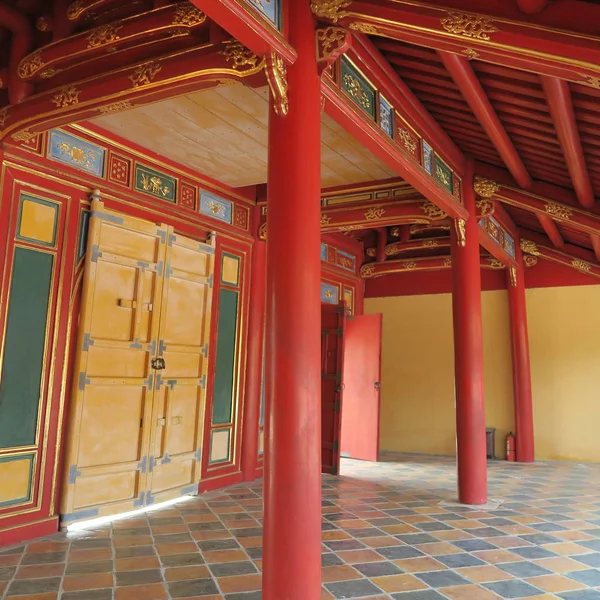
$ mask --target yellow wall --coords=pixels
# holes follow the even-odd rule
[[[536,458],[600,461],[600,437],[595,431],[600,423],[600,285],[527,290],[527,297],[536,437]],[[450,294],[365,299],[365,314],[383,312],[381,450],[452,455],[455,449],[452,316]],[[512,378],[507,291],[495,291],[482,294],[484,341],[484,359],[487,427],[496,427],[496,454],[504,457],[505,435],[514,428]]]

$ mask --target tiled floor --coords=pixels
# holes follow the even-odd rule
[[[439,503],[454,500],[455,472],[452,459],[408,455],[386,456],[387,462],[376,464],[345,460],[341,477],[326,476],[323,485],[323,600],[355,598],[374,600],[489,600],[497,598],[600,600],[600,465],[541,464],[526,466],[496,462],[490,464],[490,498],[503,500],[497,509],[476,510]],[[160,600],[168,599],[227,600],[260,600],[261,540],[261,483],[256,483],[205,496],[92,530],[67,535],[59,534],[21,546],[0,550],[0,595],[13,600]]]

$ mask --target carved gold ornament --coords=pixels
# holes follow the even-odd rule
[[[452,264],[452,260],[450,256],[448,256],[444,258],[443,265],[446,267],[450,267]]]
[[[439,245],[438,241],[434,239],[430,239],[428,240],[424,240],[422,244],[422,247],[435,247]]]
[[[60,151],[61,155],[67,155],[77,164],[87,169],[91,168],[95,164],[96,158],[95,153],[91,150],[79,147],[64,141],[57,144],[57,147]]]
[[[158,62],[150,61],[149,62],[139,65],[129,77],[132,82],[133,87],[135,88],[147,85],[151,83],[162,68],[162,67]]]
[[[18,66],[18,73],[19,77],[25,79],[30,77],[42,68],[45,64],[42,60],[42,54],[40,50],[39,50],[22,59]]]
[[[386,246],[384,252],[386,256],[391,256],[401,251],[401,249],[398,243],[393,243]]]
[[[541,255],[535,242],[525,239],[521,239],[520,243],[520,247],[523,252],[536,256],[540,256]]]
[[[471,60],[478,59],[479,57],[479,53],[475,50],[472,48],[466,48],[462,52],[469,61]]]
[[[494,203],[488,199],[484,199],[476,201],[476,207],[479,211],[481,217],[486,217],[492,215],[494,211]]]
[[[480,196],[484,198],[490,198],[499,191],[501,186],[497,183],[482,176],[476,175],[474,179],[474,189],[476,193]]]
[[[534,266],[538,263],[538,259],[536,256],[526,255],[523,258],[524,263],[526,267],[530,267]]]
[[[360,275],[363,277],[372,277],[375,272],[375,266],[371,264],[366,264],[361,267],[360,271]]]
[[[457,239],[457,245],[460,247],[466,247],[466,222],[463,218],[454,219]]]
[[[435,220],[440,220],[446,218],[447,214],[441,209],[433,203],[428,201],[424,203],[421,207],[423,211],[430,219]]]
[[[289,109],[287,70],[284,61],[278,54],[272,53],[265,63],[265,69],[270,90],[273,97],[273,105],[276,114],[280,116],[288,115]]]
[[[264,240],[263,241],[267,239],[267,224],[265,221],[260,227],[258,232],[258,236],[260,240]]]
[[[417,146],[417,142],[414,140],[409,131],[401,127],[398,127],[398,136],[405,148],[410,154],[414,154],[416,150]]]
[[[62,108],[78,104],[80,91],[74,86],[68,86],[63,88],[53,96],[51,100],[58,108]]]
[[[363,89],[358,80],[349,73],[344,74],[344,84],[346,87],[349,94],[358,101],[358,103],[366,109],[370,110],[371,106],[371,102],[369,96]]]
[[[61,70],[50,67],[46,69],[45,69],[40,73],[40,77],[44,79],[49,79],[53,77],[58,73],[62,71]]]
[[[517,269],[514,267],[510,267],[509,271],[510,281],[512,287],[516,287],[517,285]]]
[[[85,4],[82,0],[77,0],[70,4],[67,11],[67,18],[70,20],[75,20],[82,14],[84,10]]]
[[[571,265],[572,263],[572,266],[583,272],[587,273],[591,272],[592,265],[588,262],[580,259],[573,259]]]
[[[311,5],[311,10],[316,17],[326,19],[330,19],[336,24],[341,18],[348,16],[349,12],[342,9],[349,7],[353,0],[312,0]]]
[[[584,79],[585,80],[578,82],[581,84],[589,86],[598,89],[600,89],[600,77],[597,77],[588,75],[580,74]]]
[[[369,35],[379,35],[379,31],[375,25],[368,23],[358,22],[354,22],[349,25],[350,29]]]
[[[142,173],[140,181],[140,185],[144,191],[157,195],[161,195],[166,197],[171,191],[167,185],[163,185],[163,181],[160,177],[156,176],[152,176],[146,173]]]
[[[504,269],[505,267],[504,263],[498,259],[494,257],[488,257],[488,263],[491,268],[496,269]]]
[[[37,136],[39,134],[28,132],[30,131],[24,130],[14,134],[11,136],[14,141],[21,142],[25,142]]]
[[[499,30],[491,20],[475,14],[452,11],[440,21],[444,29],[450,33],[478,40],[489,41],[491,35]]]
[[[407,270],[415,269],[417,266],[417,262],[412,260],[407,260],[402,263],[402,267]]]
[[[545,207],[545,211],[552,216],[557,219],[562,220],[569,220],[573,213],[572,209],[568,207],[555,202],[550,201],[546,203]]]
[[[332,219],[331,218],[330,216],[325,214],[321,214],[320,222],[322,226],[330,224]]]
[[[118,34],[118,32],[123,26],[112,23],[97,27],[90,32],[88,36],[88,48],[96,48],[113,42],[121,38]]]
[[[103,114],[108,114],[130,109],[134,107],[133,106],[130,101],[120,101],[107,105],[99,107],[98,111]]]
[[[333,53],[337,50],[345,43],[347,34],[346,30],[340,27],[335,27],[331,26],[329,27],[317,29],[317,39],[319,51],[319,59],[327,59]]]
[[[41,16],[37,18],[36,23],[36,28],[40,31],[44,32],[48,30],[49,29],[49,25],[48,21],[45,17]]]
[[[374,207],[365,211],[364,215],[367,220],[375,220],[380,218],[385,215],[386,211],[384,208],[380,207]]]
[[[261,59],[249,49],[238,41],[237,40],[233,40],[227,42],[223,50],[219,51],[219,54],[224,55],[226,62],[231,62],[234,70],[238,71],[244,69],[242,68],[248,66],[252,69],[257,67],[260,63]]]
[[[172,25],[178,25],[193,26],[201,24],[207,19],[206,15],[195,6],[187,1],[185,1],[178,4],[176,8]]]
[[[339,227],[340,231],[351,231],[363,229],[364,226],[361,224],[357,224],[355,225],[347,225],[341,226]]]
[[[375,257],[377,252],[376,249],[377,248],[368,248],[366,251],[366,255],[370,257]],[[386,255],[387,253],[387,247],[386,249]]]
[[[400,237],[401,232],[399,227],[393,227],[390,232],[393,237]]]

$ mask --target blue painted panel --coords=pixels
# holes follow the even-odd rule
[[[426,171],[431,175],[433,175],[433,151],[431,146],[424,140],[422,141],[423,153],[423,166]]]
[[[335,304],[339,304],[339,290],[337,286],[322,282],[321,283],[321,302]]]
[[[279,29],[280,29],[281,0],[247,0],[250,4],[259,10],[263,14]]]
[[[200,197],[200,212],[219,220],[231,224],[232,222],[232,202],[219,197],[210,193],[202,191]]]
[[[515,243],[514,238],[507,232],[505,230],[505,250],[511,257],[516,258]]]
[[[323,243],[321,243],[320,250],[320,256],[321,260],[326,262],[327,260],[327,244]]]
[[[393,138],[394,136],[393,109],[391,105],[381,96],[379,97],[380,119],[380,127],[384,130],[386,134]]]
[[[337,249],[338,259],[337,263],[340,267],[350,271],[355,271],[355,257],[351,254]],[[339,257],[342,257],[341,260]]]
[[[104,177],[105,154],[105,150],[98,146],[90,143],[82,139],[59,130],[51,130],[49,137],[49,142],[48,157],[53,160],[58,161],[93,175],[100,177]]]

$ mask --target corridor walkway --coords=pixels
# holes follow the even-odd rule
[[[386,462],[375,464],[344,460],[341,477],[326,476],[323,485],[323,600],[353,598],[376,600],[489,600],[501,598],[600,600],[600,466],[551,463],[524,466],[500,462],[490,463],[490,498],[500,503],[479,511],[446,504],[454,499],[455,471],[453,459],[412,455],[387,455]],[[261,482],[209,494],[92,530],[62,534],[0,551],[0,596],[14,600],[162,600],[170,599],[227,600],[259,600],[261,577]]]

